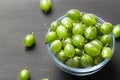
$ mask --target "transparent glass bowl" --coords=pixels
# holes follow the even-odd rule
[[[84,76],[93,74],[97,72],[103,68],[111,59],[112,57],[110,59],[106,59],[97,65],[91,67],[85,68],[73,68],[68,66],[63,63],[58,59],[57,58],[51,51],[48,43],[47,45],[47,49],[48,47],[49,54],[54,62],[59,68],[65,72],[66,72],[73,75],[80,76]],[[112,56],[114,55],[115,43],[115,39],[113,33],[111,33],[112,39],[113,37],[113,42],[111,46],[112,51],[113,55]],[[105,21],[99,17],[97,17],[97,21],[100,23],[104,23]],[[57,19],[58,22],[62,20],[65,16],[63,16]],[[85,14],[84,11],[83,14]]]

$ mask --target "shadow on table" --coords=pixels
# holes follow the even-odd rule
[[[31,51],[35,49],[36,45],[36,43],[34,43],[33,46],[29,47],[26,47],[25,50],[27,51]]]
[[[64,78],[60,80],[66,80],[64,79],[71,80],[115,80],[113,79],[118,80],[120,80],[120,75],[119,77],[118,71],[115,67],[114,63],[110,62],[103,68],[103,69],[96,73],[92,75],[86,76],[81,76],[83,77],[79,76],[81,77],[75,76],[73,76],[68,74],[61,71],[61,77]]]
[[[115,39],[116,41],[120,41],[120,37]]]
[[[44,16],[47,16],[51,14],[52,14],[53,8],[51,7],[49,11],[46,12],[41,10],[42,13],[46,15]]]

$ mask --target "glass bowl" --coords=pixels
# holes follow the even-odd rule
[[[103,68],[111,59],[112,57],[110,59],[106,59],[97,65],[91,67],[85,68],[73,68],[68,66],[63,63],[52,53],[50,49],[49,44],[47,44],[47,47],[49,52],[48,52],[55,64],[63,71],[70,74],[78,76],[84,76],[93,74],[97,72]],[[111,33],[111,34],[113,41],[111,47],[113,55],[112,56],[114,55],[115,43],[115,39],[113,33]],[[96,18],[97,16],[97,21],[100,23],[104,23],[105,21],[99,17],[97,15]],[[58,22],[62,20],[65,16],[63,16],[57,19]],[[85,14],[87,13],[83,12],[81,13]]]

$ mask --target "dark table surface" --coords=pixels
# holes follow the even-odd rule
[[[116,39],[115,52],[114,56],[113,56],[111,61],[100,71],[95,74],[89,76],[83,77],[78,77],[70,75],[62,71],[58,68],[56,67],[48,54],[48,51],[45,44],[44,39],[51,22],[61,16],[67,11],[72,8],[75,8],[80,10],[84,12],[88,12],[93,13],[107,21],[111,22],[114,25],[120,23],[120,0],[51,0],[52,4],[52,9],[50,13],[46,15],[40,10],[39,5],[39,0],[0,0],[0,80],[18,80],[18,75],[19,71],[23,69],[26,66],[28,66],[31,74],[31,80],[41,80],[42,78],[49,77],[53,80],[111,80],[115,79],[116,80],[120,80],[120,48],[120,39]],[[23,46],[23,40],[24,36],[30,33],[34,32],[36,43],[35,47],[34,48],[30,50],[26,50]]]

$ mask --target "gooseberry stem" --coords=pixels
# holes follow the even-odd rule
[[[28,66],[25,66],[25,69],[28,70]]]
[[[32,34],[33,35],[34,35],[33,31]]]
[[[83,56],[85,53],[83,49],[82,52]]]
[[[107,47],[109,44],[108,43],[104,46]]]

